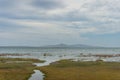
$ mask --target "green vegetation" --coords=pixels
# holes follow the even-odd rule
[[[7,62],[30,62],[35,63],[33,62],[37,63],[40,63],[45,62],[45,61],[37,59],[27,58],[0,58],[0,62],[4,62],[2,63]]]
[[[101,61],[91,62],[77,62],[69,60],[62,60],[51,64],[50,66],[40,67],[39,69],[45,73],[46,75],[45,80],[120,80],[120,63],[114,62],[105,62]]]
[[[64,60],[58,61],[53,63],[48,66],[41,67],[37,67],[34,65],[32,65],[33,63],[44,62],[37,59],[32,59],[16,58],[0,58],[0,80],[28,80],[28,79],[31,75],[32,74],[34,69],[39,69],[45,73],[45,80],[120,80],[120,63],[116,62],[104,62],[101,60],[99,60],[95,62],[90,61],[88,62],[84,62],[68,60]]]
[[[33,72],[34,74],[33,70],[37,67],[31,63],[38,62],[43,62],[45,61],[41,61],[37,59],[31,59],[17,58],[0,58],[0,80],[28,80],[28,79],[31,75]]]

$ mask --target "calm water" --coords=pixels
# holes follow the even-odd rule
[[[50,48],[36,47],[0,47],[0,54],[5,53],[11,53],[9,54],[16,53],[24,54],[39,55],[43,55],[45,53],[56,55],[60,54],[63,55],[61,54],[67,55],[71,55],[69,54],[73,55],[82,53],[87,54],[91,53],[92,54],[120,54],[120,48]]]
[[[44,76],[43,77],[44,74],[38,70],[34,70],[35,73],[27,80],[43,80]]]

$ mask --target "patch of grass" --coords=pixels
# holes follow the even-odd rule
[[[41,63],[45,62],[46,61],[37,59],[27,58],[0,58],[0,62],[4,62],[2,63],[7,62],[8,62],[12,61],[10,62],[14,61],[12,62],[17,61],[23,61],[27,62],[38,63],[36,62]]]
[[[29,76],[30,77],[33,72],[34,74],[33,70],[37,67],[31,63],[36,62],[44,62],[36,59],[30,59],[16,58],[0,58],[0,80],[28,80]],[[15,61],[17,61],[22,61],[19,63]],[[24,61],[26,62],[21,62]]]
[[[120,80],[120,63],[114,62],[104,62],[100,61],[94,62],[77,62],[69,60],[60,60],[62,61],[58,61],[54,63],[52,63],[52,64],[48,66],[38,68],[46,74],[45,80]]]

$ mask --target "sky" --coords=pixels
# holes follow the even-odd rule
[[[120,0],[0,0],[0,46],[41,46],[46,45],[63,43],[68,44],[85,44],[99,46],[101,46],[120,47]]]

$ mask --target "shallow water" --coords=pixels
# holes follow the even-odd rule
[[[67,55],[72,55],[72,54],[76,55],[81,53],[90,54],[88,53],[99,54],[116,54],[120,53],[120,48],[47,48],[43,47],[45,48],[41,47],[0,47],[0,54],[3,53],[12,53],[10,54],[15,53],[26,54],[30,54],[34,56],[38,56],[39,55],[40,56],[44,54],[44,53],[48,53],[52,55],[60,55],[58,54]]]
[[[44,74],[38,70],[34,70],[35,73],[33,74],[32,75],[28,80],[43,80],[44,76]]]

